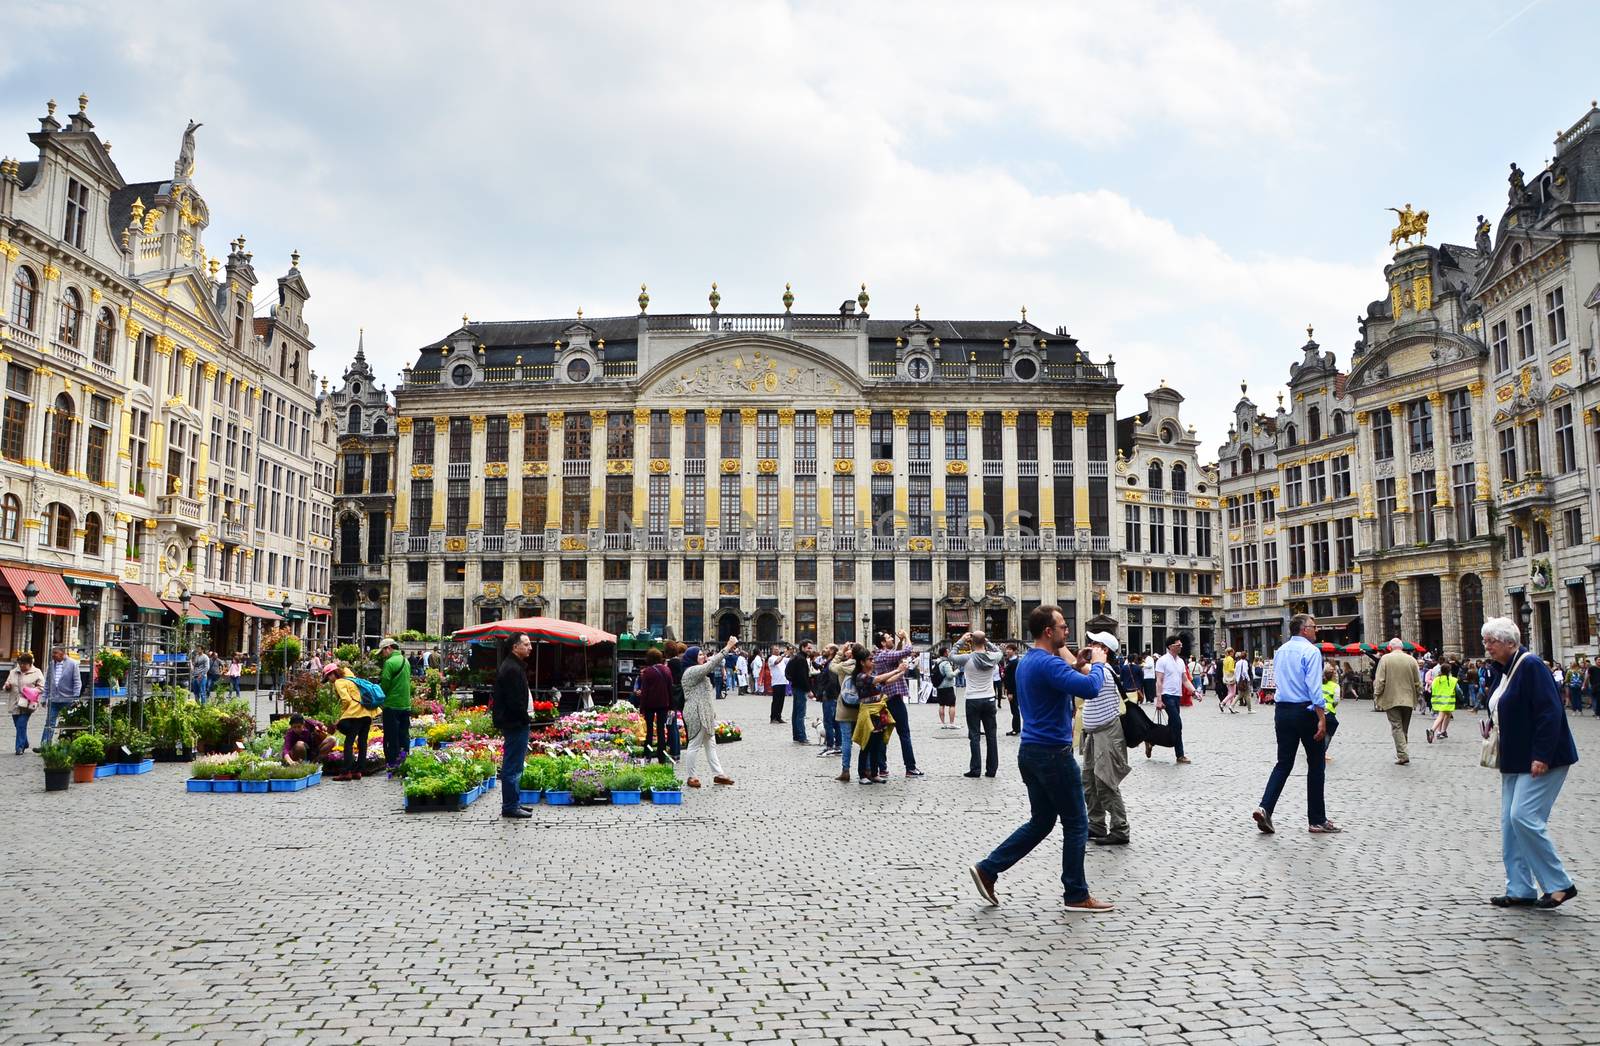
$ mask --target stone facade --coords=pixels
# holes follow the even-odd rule
[[[0,635],[10,651],[58,640],[85,645],[103,621],[136,618],[139,611],[124,582],[176,602],[182,593],[273,605],[308,639],[319,636],[314,611],[327,604],[326,538],[319,531],[319,481],[331,472],[331,432],[312,386],[309,337],[300,310],[309,293],[296,267],[278,281],[278,304],[267,319],[254,319],[255,271],[241,238],[224,259],[209,258],[202,243],[210,211],[194,180],[194,125],[185,131],[171,178],[127,184],[87,115],[88,98],[80,96],[78,112],[61,123],[52,104],[30,139],[39,154],[35,161],[0,160],[0,352],[7,383],[0,454],[0,557],[33,572],[66,578],[82,613],[36,614],[32,635],[23,635],[17,596],[0,596]],[[248,649],[260,616],[212,603],[201,608],[217,646]]]
[[[481,620],[545,612],[623,632],[647,627],[698,640],[738,632],[759,639],[850,639],[874,627],[907,626],[925,644],[981,625],[998,636],[1020,636],[1032,605],[1060,602],[1078,633],[1096,609],[1115,612],[1109,493],[1116,385],[1112,363],[1093,363],[1069,335],[1019,321],[935,321],[870,319],[865,288],[836,313],[796,314],[787,290],[782,313],[724,314],[715,286],[706,313],[651,316],[643,289],[636,316],[464,324],[425,348],[396,393],[398,443],[389,626],[444,632]]]
[[[398,438],[387,388],[379,384],[364,354],[364,332],[352,364],[345,370],[341,386],[327,396],[338,431],[338,451],[333,573],[333,632],[336,642],[357,642],[374,647],[386,633],[385,620],[389,607],[389,546],[393,530],[396,472],[395,450]]]
[[[1162,649],[1167,635],[1183,636],[1186,653],[1210,653],[1217,648],[1221,600],[1221,539],[1216,466],[1202,466],[1194,427],[1185,427],[1181,418],[1182,394],[1164,383],[1146,394],[1146,409],[1142,414],[1119,420],[1116,484],[1122,555],[1119,578],[1126,640],[1129,650]]]

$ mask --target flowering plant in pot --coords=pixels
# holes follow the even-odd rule
[[[96,652],[95,662],[97,669],[97,678],[102,686],[113,688],[120,686],[126,676],[130,663],[128,656],[121,651],[107,647]]]
[[[45,776],[45,786],[47,791],[66,790],[73,774],[73,754],[71,745],[63,741],[53,741],[41,745],[37,750],[43,761]]]
[[[606,791],[605,781],[600,771],[587,768],[574,770],[571,774],[569,789],[574,800],[581,803],[597,802]]]

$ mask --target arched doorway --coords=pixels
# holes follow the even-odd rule
[[[716,612],[715,617],[716,633],[720,641],[725,643],[727,639],[741,634],[742,616],[737,609],[725,608]]]
[[[1477,574],[1465,574],[1460,578],[1459,593],[1462,652],[1467,658],[1479,658],[1485,656],[1480,634],[1484,619],[1482,581]]]
[[[1418,614],[1420,638],[1414,639],[1429,650],[1437,652],[1441,651],[1444,643],[1443,637],[1441,585],[1438,576],[1430,574],[1416,578],[1416,586],[1419,609]]]
[[[1384,584],[1381,593],[1381,607],[1380,626],[1383,630],[1374,645],[1382,646],[1390,639],[1399,637],[1402,618],[1398,582],[1391,581]]]
[[[753,620],[755,638],[758,643],[767,644],[778,642],[780,637],[781,624],[781,615],[777,610],[769,609],[757,610]]]

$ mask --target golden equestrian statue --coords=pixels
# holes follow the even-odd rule
[[[1420,243],[1425,239],[1429,215],[1426,210],[1414,212],[1411,203],[1406,203],[1404,209],[1388,208],[1399,216],[1399,223],[1391,232],[1390,247],[1402,242],[1409,247],[1411,238],[1414,234]]]

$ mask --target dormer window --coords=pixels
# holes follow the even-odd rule
[[[1019,381],[1032,381],[1038,376],[1039,368],[1037,361],[1031,357],[1024,356],[1016,359],[1013,364],[1013,374]]]
[[[588,380],[592,371],[592,365],[587,358],[580,356],[570,360],[566,368],[567,379],[574,383],[581,383]]]
[[[67,192],[65,224],[63,234],[64,242],[79,250],[85,249],[89,209],[89,188],[75,179],[69,179]]]
[[[450,379],[453,386],[464,387],[470,385],[473,379],[473,369],[471,365],[466,363],[458,363],[450,370]]]
[[[1322,436],[1321,427],[1321,418],[1320,407],[1313,406],[1308,409],[1308,440],[1313,441],[1319,440]]]
[[[906,360],[906,371],[911,380],[924,381],[931,375],[932,370],[931,361],[924,355],[914,355]]]

